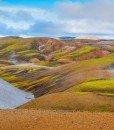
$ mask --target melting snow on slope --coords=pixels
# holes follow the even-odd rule
[[[0,80],[0,109],[13,109],[18,107],[24,104],[33,99],[34,99],[34,95],[31,94],[18,89],[12,86],[12,85],[5,81],[1,79]]]

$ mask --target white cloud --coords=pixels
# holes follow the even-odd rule
[[[47,11],[43,9],[35,8],[19,7],[0,7],[0,23],[4,23],[9,27],[11,27],[18,30],[20,29],[21,31],[21,29],[24,30],[29,29],[30,26],[34,24],[35,24],[36,21],[41,20],[45,20],[53,17],[51,12]]]
[[[113,31],[114,29],[114,23],[113,25],[114,19],[114,1],[112,0],[93,0],[88,2],[82,3],[77,2],[73,2],[69,1],[60,2],[56,3],[54,7],[51,10],[40,8],[19,7],[3,6],[0,7],[0,25],[4,24],[5,28],[16,34],[19,35],[26,35],[30,36],[37,35],[41,35],[45,36],[50,35],[54,36],[55,35],[64,35],[71,34],[69,35],[86,34],[93,34],[105,36],[109,36],[113,37],[114,33]],[[1,32],[0,35],[4,35]],[[9,34],[10,35],[13,33]]]
[[[59,16],[60,17],[68,19],[87,19],[102,20],[106,20],[110,21],[114,20],[114,1],[112,0],[91,0],[91,1],[84,3],[74,2],[68,1],[70,2],[58,2],[56,5],[56,11]]]

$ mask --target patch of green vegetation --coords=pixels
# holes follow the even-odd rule
[[[62,59],[67,58],[67,59],[71,58],[72,59],[77,57],[88,53],[96,49],[94,48],[96,47],[87,46],[85,46],[75,51],[71,52],[65,52],[61,50],[58,50],[53,53],[53,57],[56,61],[58,59]]]
[[[53,55],[55,59],[57,59],[61,57],[61,55],[62,57],[64,53],[60,50],[56,50],[58,51],[55,51]]]
[[[23,56],[30,53],[36,53],[38,51],[34,50],[26,50],[18,52],[17,51],[17,55]]]
[[[74,58],[80,56],[84,54],[86,54],[94,50],[95,50],[95,48],[90,46],[87,46],[83,47],[73,52],[72,52],[68,55],[70,58]]]
[[[0,77],[2,77],[2,79],[3,79],[10,82],[14,81],[18,78],[20,78],[15,75],[13,75],[9,73],[4,70],[0,69]]]
[[[111,97],[114,97],[114,93],[98,93],[98,95]]]
[[[23,44],[14,42],[11,43],[13,44],[8,44],[10,45],[6,47],[1,50],[1,52],[6,53],[8,53],[14,51],[20,51],[26,49],[26,48]]]
[[[106,56],[105,57],[92,59],[80,61],[75,62],[69,65],[71,66],[70,70],[69,68],[70,72],[73,71],[80,70],[84,68],[90,67],[98,65],[103,66],[107,65],[112,64],[114,63],[114,53],[110,54]]]
[[[9,41],[5,43],[2,43],[1,47],[0,45],[0,50],[4,49],[10,46],[15,44],[15,41]]]
[[[106,96],[110,95],[114,95],[114,79],[109,79],[105,80],[98,80],[94,81],[96,80],[92,81],[87,81],[80,84],[70,89],[69,92],[75,93],[80,92],[84,93],[87,92],[85,93],[90,92],[95,93]]]
[[[29,60],[31,58],[37,58],[39,55],[39,53],[38,53],[32,52],[34,53],[30,53],[22,55],[16,55],[16,57],[24,60]]]

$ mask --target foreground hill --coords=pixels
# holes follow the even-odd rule
[[[63,112],[65,111],[60,112],[46,111],[28,110],[10,110],[8,111],[0,111],[0,129],[3,130],[42,130],[113,130],[114,128],[114,123],[113,125],[114,119],[114,114],[110,113],[98,113],[80,112]]]
[[[65,92],[63,93],[59,93],[46,95],[31,101],[24,105],[20,107],[20,109],[24,109],[41,110],[58,110],[75,111],[83,111],[100,112],[107,111],[114,112],[114,97],[100,96],[96,94],[86,93],[87,94],[73,93]]]

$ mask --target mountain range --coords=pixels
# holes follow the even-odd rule
[[[60,109],[61,110],[76,111],[78,110],[83,111],[87,110],[88,111],[108,111],[112,112],[114,109],[114,99],[113,101],[114,92],[113,94],[114,88],[113,86],[114,82],[114,40],[98,39],[92,37],[86,38],[61,39],[47,38],[28,38],[6,37],[0,39],[0,77],[4,80],[8,82],[16,88],[26,92],[32,93],[35,97],[35,99],[20,107],[22,108],[31,109],[47,109],[56,110]]]

